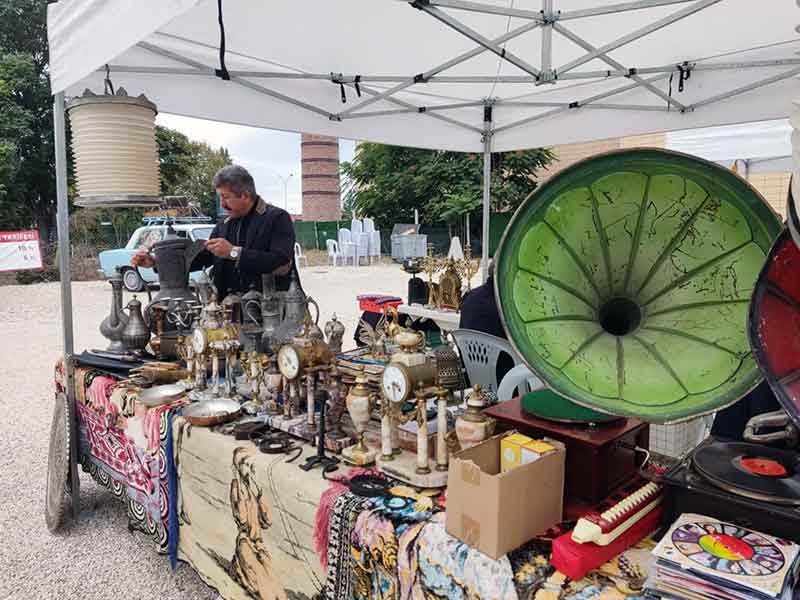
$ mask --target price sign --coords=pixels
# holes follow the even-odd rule
[[[43,269],[38,231],[0,231],[0,271],[11,271],[39,269]]]

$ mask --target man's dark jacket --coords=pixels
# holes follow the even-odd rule
[[[217,257],[207,250],[202,251],[194,260],[191,267],[193,271],[213,265],[213,273],[214,283],[222,299],[231,292],[245,293],[253,283],[257,289],[261,290],[261,275],[272,272],[287,264],[291,264],[291,270],[295,270],[294,259],[295,235],[290,215],[285,210],[267,204],[259,195],[256,202],[248,214],[238,219],[228,218],[222,223],[216,225],[211,234],[210,238],[224,238],[235,246],[242,246],[242,251],[238,260]],[[291,279],[288,275],[276,276],[276,286],[278,290],[287,290]]]

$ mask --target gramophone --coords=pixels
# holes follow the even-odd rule
[[[549,389],[549,406],[528,406],[533,411],[548,409],[537,425],[541,429],[560,429],[567,438],[568,475],[578,475],[577,485],[601,474],[614,473],[614,477],[597,481],[590,491],[599,495],[637,471],[633,447],[647,444],[646,434],[631,440],[627,427],[638,420],[659,424],[677,423],[727,407],[755,387],[761,377],[746,336],[747,311],[754,283],[781,226],[770,208],[752,187],[729,170],[694,157],[657,149],[632,149],[600,155],[570,166],[535,190],[510,221],[495,257],[495,292],[503,323],[514,350]],[[592,428],[567,423],[577,406],[627,419]],[[529,416],[500,405],[487,413],[516,427]],[[572,466],[579,447],[601,460]]]

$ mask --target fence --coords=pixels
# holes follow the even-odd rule
[[[305,249],[326,250],[326,239],[337,239],[339,228],[350,228],[350,220],[319,222],[295,221],[294,225],[296,241]],[[419,232],[428,236],[428,243],[433,245],[435,254],[444,254],[449,250],[451,235],[459,235],[464,238],[463,228],[450,228],[446,227],[422,225]],[[489,241],[490,257],[494,254],[513,213],[497,213],[491,215]],[[470,239],[473,256],[481,256],[481,221],[471,222],[470,231]],[[391,229],[383,229],[381,233],[381,254],[391,254]]]

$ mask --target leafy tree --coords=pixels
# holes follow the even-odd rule
[[[358,144],[354,161],[343,163],[342,170],[348,182],[345,194],[345,210],[371,216],[381,228],[389,228],[397,222],[412,222],[415,208],[419,210],[423,223],[434,224],[444,221],[450,222],[467,214],[479,214],[482,197],[483,162],[482,155],[408,148],[370,143]],[[492,210],[502,212],[516,209],[535,187],[537,173],[553,161],[554,155],[547,149],[534,149],[492,155]]]
[[[43,239],[47,239],[53,227],[55,211],[55,190],[52,109],[47,68],[48,52],[46,29],[46,15],[47,3],[40,0],[3,0],[0,4],[0,188],[0,214],[8,227],[37,226]]]
[[[158,126],[156,132],[156,138],[158,147],[161,175],[161,191],[163,195],[175,195],[186,196],[198,202],[203,212],[210,215],[216,215],[216,197],[211,182],[215,173],[221,168],[232,163],[229,153],[225,148],[214,149],[204,142],[193,141],[180,132],[164,127]]]

